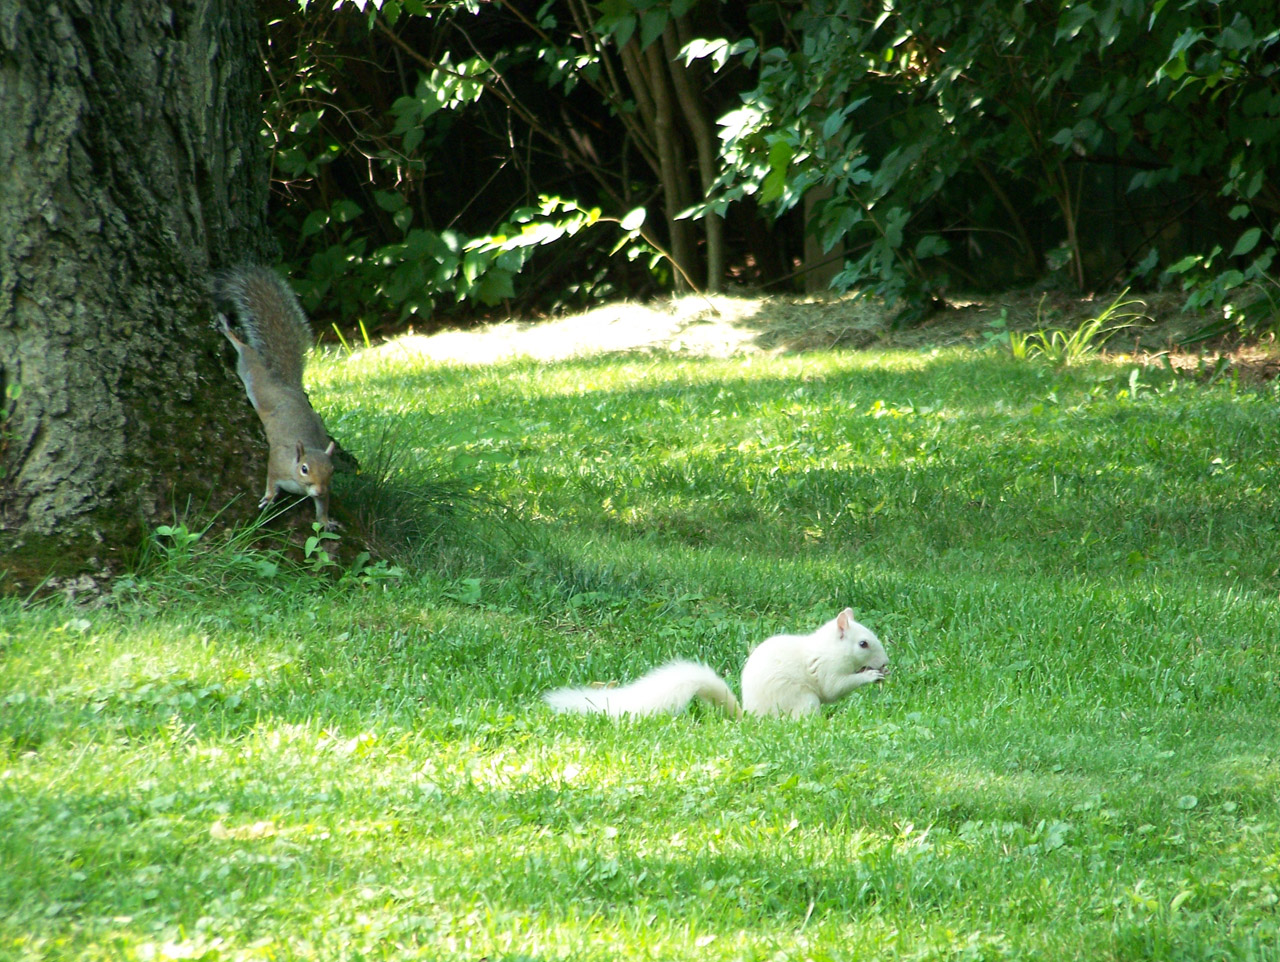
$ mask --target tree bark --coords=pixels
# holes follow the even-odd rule
[[[212,268],[265,257],[270,242],[265,220],[267,180],[260,143],[258,27],[254,0],[8,0],[0,8],[0,592],[26,589],[47,576],[117,572],[153,524],[210,517],[235,496],[256,491],[264,455],[259,425],[230,366],[224,341],[212,328],[207,282]],[[253,497],[241,497],[229,517],[256,514]]]

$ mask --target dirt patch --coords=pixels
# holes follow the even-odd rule
[[[619,302],[567,317],[530,322],[508,321],[467,329],[399,337],[370,349],[376,355],[410,356],[443,363],[482,365],[519,357],[548,361],[599,354],[659,351],[721,357],[763,352],[788,352],[873,347],[985,346],[1007,344],[1009,333],[1053,329],[1072,331],[1109,308],[1115,298],[1085,298],[1056,293],[1014,294],[980,298],[955,298],[949,307],[910,327],[895,327],[894,318],[874,301],[849,297],[755,297],[690,295],[646,304]],[[1121,360],[1166,364],[1178,370],[1206,377],[1220,376],[1226,366],[1251,380],[1267,380],[1280,374],[1280,351],[1273,340],[1243,344],[1221,340],[1188,348],[1180,346],[1186,337],[1209,322],[1207,315],[1183,313],[1177,294],[1125,297],[1128,326],[1107,338],[1106,351]]]
[[[1146,365],[1166,365],[1183,374],[1205,381],[1214,381],[1225,375],[1238,377],[1243,383],[1261,383],[1273,380],[1280,375],[1280,351],[1274,341],[1263,344],[1225,345],[1220,351],[1193,353],[1185,351],[1176,352],[1140,353],[1135,359]]]

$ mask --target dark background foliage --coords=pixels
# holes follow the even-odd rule
[[[459,321],[498,312],[549,313],[605,297],[642,296],[678,287],[716,290],[733,284],[782,291],[827,287],[881,297],[910,321],[954,293],[1036,285],[1083,292],[1120,288],[1184,288],[1191,307],[1213,308],[1206,331],[1272,329],[1278,294],[1270,276],[1279,216],[1280,87],[1276,73],[1280,14],[1272,3],[1001,0],[899,3],[672,0],[345,3],[336,8],[269,3],[264,54],[270,71],[266,133],[274,153],[275,221],[286,259],[310,306],[324,320],[397,327]]]

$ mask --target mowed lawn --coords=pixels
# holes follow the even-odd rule
[[[1278,959],[1280,954],[1280,396],[1273,384],[1247,385],[1110,359],[1058,368],[993,350],[950,348],[704,358],[668,353],[453,367],[387,354],[315,363],[312,396],[338,437],[386,477],[380,525],[394,556],[345,573],[296,571],[273,553],[168,533],[140,556],[140,571],[93,604],[0,605],[0,959],[294,959],[727,960]],[[747,651],[771,632],[811,630],[847,604],[883,638],[893,664],[888,681],[806,720],[729,720],[708,709],[630,722],[551,715],[537,697],[556,684],[625,680],[673,655],[702,659],[737,683]]]

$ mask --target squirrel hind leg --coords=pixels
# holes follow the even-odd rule
[[[244,346],[245,342],[235,335],[230,322],[226,314],[217,311],[214,327],[219,331],[238,349]]]

